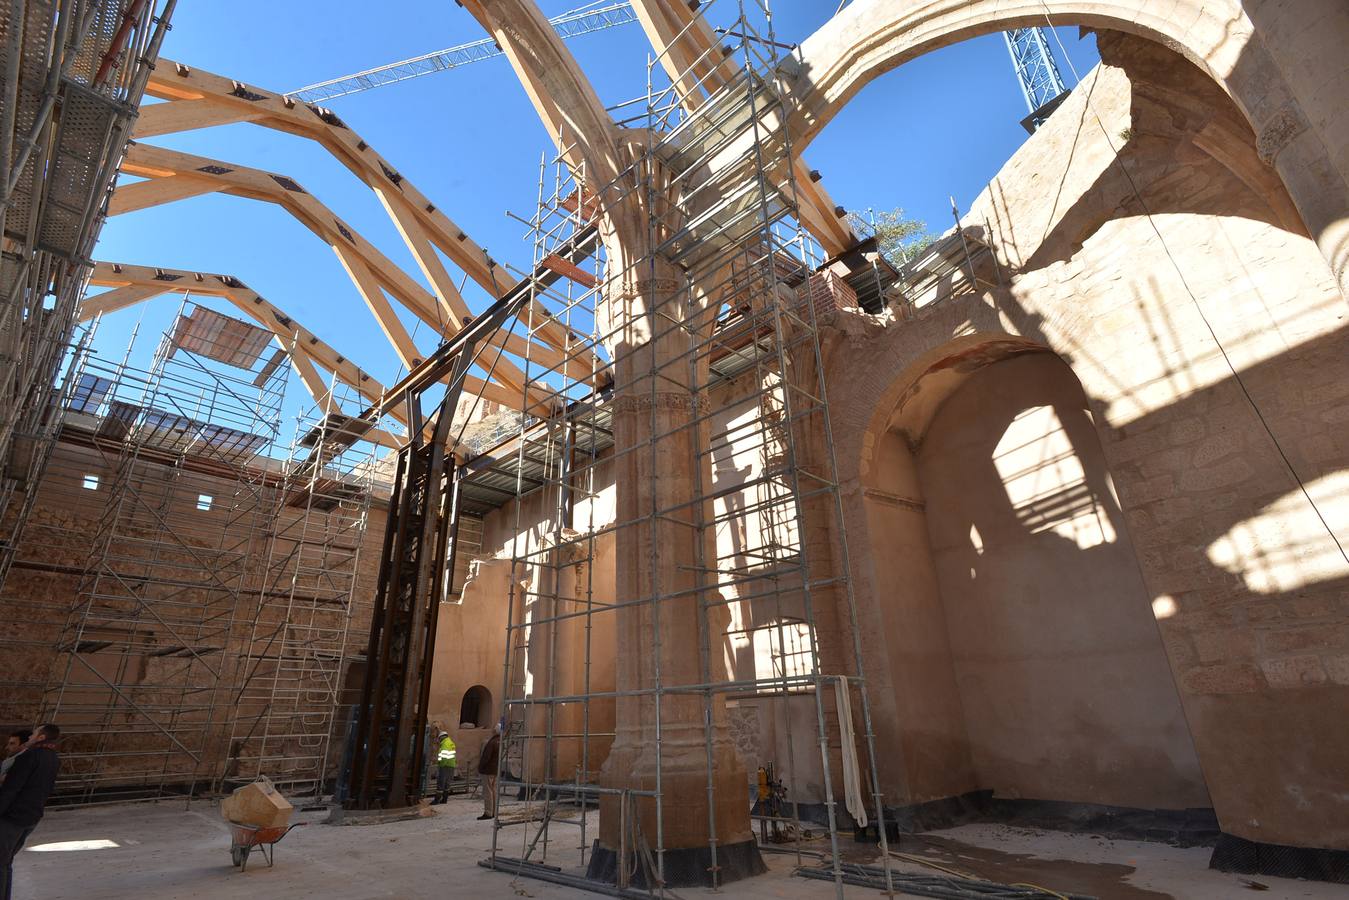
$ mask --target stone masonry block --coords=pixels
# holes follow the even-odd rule
[[[1154,520],[1158,525],[1171,525],[1199,515],[1203,510],[1194,498],[1180,497],[1175,497],[1151,505],[1147,508],[1152,512]]]
[[[1263,646],[1268,653],[1282,653],[1299,651],[1331,649],[1344,646],[1349,638],[1343,628],[1313,626],[1266,633],[1263,637]]]
[[[1184,673],[1182,683],[1186,691],[1196,694],[1215,694],[1252,693],[1261,689],[1266,685],[1259,668],[1249,663],[1235,663],[1203,666],[1194,668]]]
[[[1201,631],[1192,634],[1192,640],[1202,663],[1235,662],[1252,659],[1257,655],[1258,647],[1257,636],[1248,629],[1230,629],[1219,631]]]
[[[1128,434],[1125,429],[1117,429],[1110,432],[1104,444],[1111,460],[1116,466],[1142,458],[1166,449],[1171,443],[1163,429],[1157,428],[1136,435]]]
[[[1197,418],[1186,418],[1173,422],[1170,426],[1170,433],[1172,441],[1177,444],[1188,443],[1198,439],[1205,434],[1206,426],[1204,420]]]
[[[1329,435],[1319,434],[1301,441],[1297,445],[1298,452],[1306,459],[1312,462],[1324,462],[1338,460],[1340,453],[1335,442]]]
[[[1187,546],[1177,546],[1170,553],[1171,563],[1176,569],[1188,570],[1206,567],[1210,565],[1209,560],[1203,547]]]
[[[1323,660],[1324,669],[1331,681],[1337,684],[1349,685],[1349,655],[1342,655],[1327,658]]]
[[[1264,661],[1261,666],[1267,682],[1275,689],[1294,689],[1324,683],[1326,679],[1326,674],[1319,658],[1313,655],[1301,655],[1287,658]]]
[[[1144,477],[1150,478],[1154,476],[1184,471],[1189,462],[1189,453],[1186,449],[1178,448],[1170,448],[1147,455],[1136,462],[1136,469]]]
[[[1239,435],[1229,432],[1211,437],[1206,439],[1195,447],[1191,461],[1193,465],[1203,467],[1240,450],[1243,445]]]
[[[1185,471],[1180,477],[1180,488],[1185,491],[1202,492],[1237,484],[1246,480],[1255,474],[1255,470],[1245,458],[1235,458],[1207,468],[1196,468]]]
[[[1285,605],[1296,618],[1318,618],[1333,615],[1337,610],[1338,603],[1334,597],[1323,595],[1314,595],[1310,596],[1296,596]]]
[[[1249,604],[1246,608],[1246,617],[1249,622],[1258,623],[1276,621],[1282,617],[1283,612],[1277,604],[1265,602]]]
[[[1184,670],[1198,665],[1198,656],[1191,641],[1187,635],[1172,629],[1163,628],[1162,635],[1163,644],[1173,670]]]
[[[1134,484],[1121,480],[1119,486],[1121,493],[1125,494],[1131,504],[1139,504],[1172,496],[1175,490],[1175,478],[1170,475],[1162,475]]]
[[[1320,414],[1321,421],[1330,425],[1339,425],[1349,422],[1349,403],[1323,410]]]

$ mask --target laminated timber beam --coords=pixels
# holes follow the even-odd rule
[[[122,171],[148,180],[119,186],[109,203],[109,215],[115,216],[173,202],[180,197],[219,192],[279,205],[335,250],[360,259],[377,283],[437,332],[456,310],[439,307],[435,299],[382,253],[299,184],[288,176],[137,142],[129,147],[121,166]]]
[[[407,367],[413,368],[422,358],[385,296],[385,291],[445,339],[458,331],[451,317],[458,313],[439,306],[440,301],[295,181],[287,176],[145,144],[132,144],[123,160],[122,171],[147,180],[118,187],[109,205],[109,215],[118,215],[175,201],[180,197],[219,192],[279,205],[332,248],[380,326]],[[502,331],[489,343],[518,356],[531,358],[547,368],[566,368],[572,377],[585,377],[594,370],[581,359],[571,357],[545,344]],[[496,361],[492,376],[518,398],[523,395],[525,375],[514,363],[504,357]]]
[[[384,386],[306,328],[234,277],[106,262],[94,262],[89,284],[112,289],[95,296],[87,297],[80,307],[79,320],[84,321],[167,294],[195,294],[223,298],[277,337],[315,402],[325,403],[329,389],[314,366],[321,366],[356,391],[368,402],[379,403],[386,395]],[[397,449],[404,441],[380,429],[373,429],[368,438],[383,446]],[[395,408],[387,413],[406,427],[408,418]]]
[[[573,166],[586,166],[591,184],[602,186],[611,183],[624,167],[616,145],[614,124],[571,54],[545,30],[548,24],[534,3],[523,0],[500,0],[490,5],[478,0],[463,0],[463,4],[501,46],[541,119]],[[713,91],[734,79],[739,69],[723,57],[718,40],[704,19],[685,4],[668,0],[634,0],[633,9],[672,80],[679,85],[683,101],[694,108],[702,99],[701,91]],[[792,164],[801,221],[832,257],[856,245],[857,239],[807,165],[795,155]]]
[[[592,86],[556,32],[532,0],[462,0],[462,4],[494,39],[510,62],[520,82],[552,138],[571,164],[585,171],[589,184],[599,190],[613,183],[626,166],[620,152],[614,123]]]
[[[368,402],[406,427],[409,421],[400,404],[401,394],[391,395],[386,387],[294,319],[233,276],[96,261],[89,282],[94,285],[113,289],[86,299],[79,310],[80,321],[119,310],[167,293],[198,294],[223,298],[279,337],[284,347],[298,351],[354,389]],[[521,406],[521,394],[491,382],[472,376],[464,376],[464,390],[514,409]],[[555,405],[549,392],[540,384],[530,390],[531,413],[544,414]],[[313,395],[316,387],[306,378],[306,386]],[[322,401],[323,387],[314,398]],[[397,441],[386,446],[398,447]],[[297,368],[303,380],[305,373]]]
[[[168,102],[143,106],[133,136],[137,139],[237,122],[249,122],[316,141],[375,192],[440,299],[449,306],[463,306],[462,298],[432,248],[438,249],[495,299],[507,294],[517,283],[469,235],[329,109],[297,102],[281,94],[167,60],[161,60],[148,82],[146,93]],[[567,327],[547,314],[540,304],[532,303],[531,317],[538,337],[562,354],[568,354],[572,344]],[[452,331],[458,331],[469,314],[466,307],[456,311]],[[588,352],[576,361],[585,369],[601,366]],[[556,367],[563,364],[559,361],[544,364]]]
[[[721,44],[705,19],[689,8],[688,4],[671,0],[632,0],[632,7],[647,37],[672,83],[676,85],[683,106],[690,111],[696,109],[708,94],[732,81],[740,71],[721,51]],[[845,219],[836,212],[838,208],[799,154],[794,153],[792,159],[793,175],[801,222],[819,241],[829,256],[836,256],[853,247],[858,241]]]

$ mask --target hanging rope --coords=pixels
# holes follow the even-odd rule
[[[1348,566],[1349,552],[1331,526],[1291,461],[1216,332],[1155,220],[1154,215],[1142,195],[1131,174],[1120,158],[1119,150],[1094,105],[1089,92],[1085,102],[1108,145],[1115,155],[1114,162],[1123,175],[1135,199],[1144,212],[1144,217],[1155,235],[1195,310],[1237,385],[1293,480]],[[1068,54],[1052,20],[1050,10],[1045,0],[1040,0],[1045,12],[1045,20],[1074,78],[1074,89],[1081,84],[1081,78]]]

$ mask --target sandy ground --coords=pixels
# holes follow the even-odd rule
[[[16,861],[15,900],[93,900],[97,898],[252,900],[459,897],[486,898],[592,898],[596,895],[488,870],[477,865],[491,847],[490,823],[476,821],[478,802],[455,797],[432,818],[372,826],[338,827],[323,825],[324,812],[296,812],[295,821],[308,821],[277,845],[274,869],[254,854],[245,873],[230,864],[228,831],[212,803],[135,805],[49,812]],[[900,850],[954,869],[1005,882],[1024,882],[1116,900],[1238,900],[1242,897],[1348,900],[1349,886],[1223,874],[1207,869],[1208,850],[979,824],[903,839]],[[771,854],[769,875],[724,888],[722,896],[784,900],[826,900],[834,895],[833,885],[792,876],[794,854]],[[579,865],[579,828],[558,826],[548,862],[568,869]],[[522,829],[503,830],[504,854],[519,855]],[[847,842],[843,845],[851,859],[874,858],[874,850]],[[876,897],[877,892],[849,886],[846,898]],[[682,889],[681,899],[710,895],[711,891]],[[1267,887],[1263,891],[1245,884],[1250,879]],[[903,870],[924,871],[907,863]]]

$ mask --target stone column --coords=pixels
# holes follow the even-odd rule
[[[726,679],[724,656],[714,644],[707,678],[701,664],[699,599],[715,591],[715,581],[695,566],[714,557],[710,529],[703,529],[698,486],[710,484],[710,459],[698,451],[706,445],[706,427],[693,424],[704,402],[697,389],[706,380],[690,370],[688,333],[671,327],[672,321],[692,323],[702,313],[685,299],[691,293],[682,275],[669,262],[644,259],[631,251],[641,240],[626,243],[628,258],[639,258],[628,277],[617,276],[607,302],[615,361],[614,419],[617,507],[617,529],[616,602],[664,598],[617,612],[617,689],[627,690],[689,685]],[[600,838],[590,865],[590,876],[614,880],[621,845],[632,851],[637,830],[652,850],[664,846],[664,880],[669,887],[721,883],[765,871],[750,829],[746,770],[738,763],[725,726],[724,696],[714,695],[709,721],[701,694],[621,696],[616,703],[616,738],[600,777],[605,788],[661,792],[659,811],[654,798],[634,798],[629,815],[636,825],[624,839],[619,797],[610,794],[601,800]],[[710,777],[708,754],[709,729],[712,751]]]

